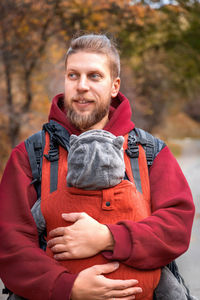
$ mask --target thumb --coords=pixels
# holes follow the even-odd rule
[[[75,222],[82,218],[83,218],[83,213],[64,213],[63,212],[62,217],[65,221],[71,222]]]
[[[103,274],[107,274],[113,272],[119,268],[119,263],[117,262],[113,262],[109,263],[100,265],[96,265],[91,268],[94,268],[94,270],[97,276],[98,275]]]

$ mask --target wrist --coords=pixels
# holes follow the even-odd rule
[[[105,251],[106,250],[113,251],[115,242],[112,234],[108,227],[105,225],[101,225],[103,226],[104,234],[104,248],[101,250]]]

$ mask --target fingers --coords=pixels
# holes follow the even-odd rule
[[[142,292],[142,288],[134,286],[139,282],[136,280],[113,280],[109,279],[102,275],[102,274],[112,270],[113,271],[119,267],[119,263],[114,262],[102,265],[96,265],[87,269],[85,269],[79,273],[75,281],[73,286],[71,295],[71,299],[86,299],[90,300],[94,299],[121,300],[119,299],[128,300],[135,299],[136,295]]]
[[[142,289],[139,287],[133,287],[125,289],[122,290],[112,291],[112,300],[113,298],[116,299],[130,299],[128,298],[132,299],[135,299],[135,296],[138,294],[142,293]]]
[[[136,286],[138,284],[138,280],[134,279],[123,280],[111,279],[105,278],[106,284],[113,289],[118,290],[122,290]]]
[[[74,223],[75,222],[79,220],[84,218],[89,217],[86,213],[63,213],[62,216],[62,218],[66,221]],[[60,227],[56,228],[49,232],[49,236],[52,237],[61,236],[65,234],[66,232],[66,228],[68,227]]]
[[[138,281],[135,279],[122,280],[112,279],[107,278],[103,276],[105,280],[106,285],[113,289],[120,290],[125,289],[131,287],[133,287],[138,284]],[[119,268],[119,263],[117,262],[111,262],[113,263],[109,263],[100,265],[96,265],[91,268],[93,268],[93,272],[97,275],[106,274],[113,272]]]
[[[65,252],[58,253],[54,255],[54,259],[58,260],[56,261],[61,261],[69,259],[73,259],[72,255],[69,253],[65,251]]]
[[[64,213],[63,212],[62,217],[65,221],[71,222],[75,223],[74,222],[78,221],[78,220],[83,218],[86,217],[87,214],[85,213]]]
[[[110,263],[102,265],[97,265],[91,268],[94,268],[93,272],[94,271],[96,275],[102,275],[102,279],[104,282],[105,286],[109,289],[112,296],[112,298],[134,299],[136,294],[142,293],[142,289],[140,287],[136,286],[138,284],[138,280],[134,279],[124,280],[110,279],[103,276],[102,274],[105,274],[110,273],[114,271],[119,268],[119,263],[117,262],[112,262],[114,263]]]
[[[106,285],[110,290],[109,294],[108,292],[108,297],[112,299],[122,299],[126,300],[131,299],[135,299],[135,296],[138,294],[142,293],[142,291],[141,287],[137,286],[137,287],[134,285],[138,284],[138,281],[134,279],[128,280],[114,280],[106,278],[105,279],[105,283]]]
[[[54,255],[54,258],[57,260],[61,260],[68,259],[68,255],[69,255],[67,251],[66,244],[63,243],[63,237],[58,237],[53,239],[52,239],[48,241],[47,246],[49,248],[50,248]]]
[[[47,243],[47,247],[51,248],[57,245],[62,244],[62,245],[65,244],[64,238],[62,236],[60,237],[56,237],[52,239],[50,239]]]
[[[68,249],[65,238],[63,237],[57,237],[48,241],[47,246],[49,248],[50,248],[54,255],[54,258],[57,260],[64,260],[73,258],[72,254],[67,251],[70,249]]]
[[[107,274],[112,272],[118,269],[119,267],[119,263],[117,262],[113,262],[109,263],[100,265],[96,265],[92,267],[94,272],[96,275]]]
[[[134,295],[130,295],[132,296],[122,297],[117,298],[119,297],[109,297],[109,300],[132,300],[136,298],[136,296]]]
[[[56,254],[66,252],[66,246],[62,244],[56,244],[55,246],[51,247],[51,251]]]
[[[52,230],[49,232],[49,236],[52,238],[60,236],[63,236],[65,234],[66,230],[67,227],[59,227],[57,228],[56,228]]]
[[[135,299],[135,296],[133,295],[131,296],[121,298],[120,296],[120,298],[112,297],[109,299],[114,300],[131,300]]]

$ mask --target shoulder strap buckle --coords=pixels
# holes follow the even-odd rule
[[[130,158],[138,158],[139,156],[139,146],[135,145],[135,146],[130,145],[132,146],[128,146],[128,149],[125,150],[127,154]]]
[[[127,155],[131,158],[138,158],[139,156],[139,145],[138,147],[139,141],[138,137],[133,130],[129,133],[128,140],[128,148],[126,150]]]
[[[44,156],[47,160],[51,162],[58,161],[59,159],[59,153],[58,148],[52,148],[54,149],[50,149],[48,153],[49,154],[44,154]]]

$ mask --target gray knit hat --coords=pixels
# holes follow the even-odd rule
[[[70,140],[70,149],[68,155],[68,162],[67,185],[88,190],[97,190],[111,187],[121,182],[124,177],[125,171],[125,167],[123,155],[123,144],[124,140],[123,136],[116,137],[116,136],[104,130],[89,130],[78,136],[74,135],[71,135]]]

